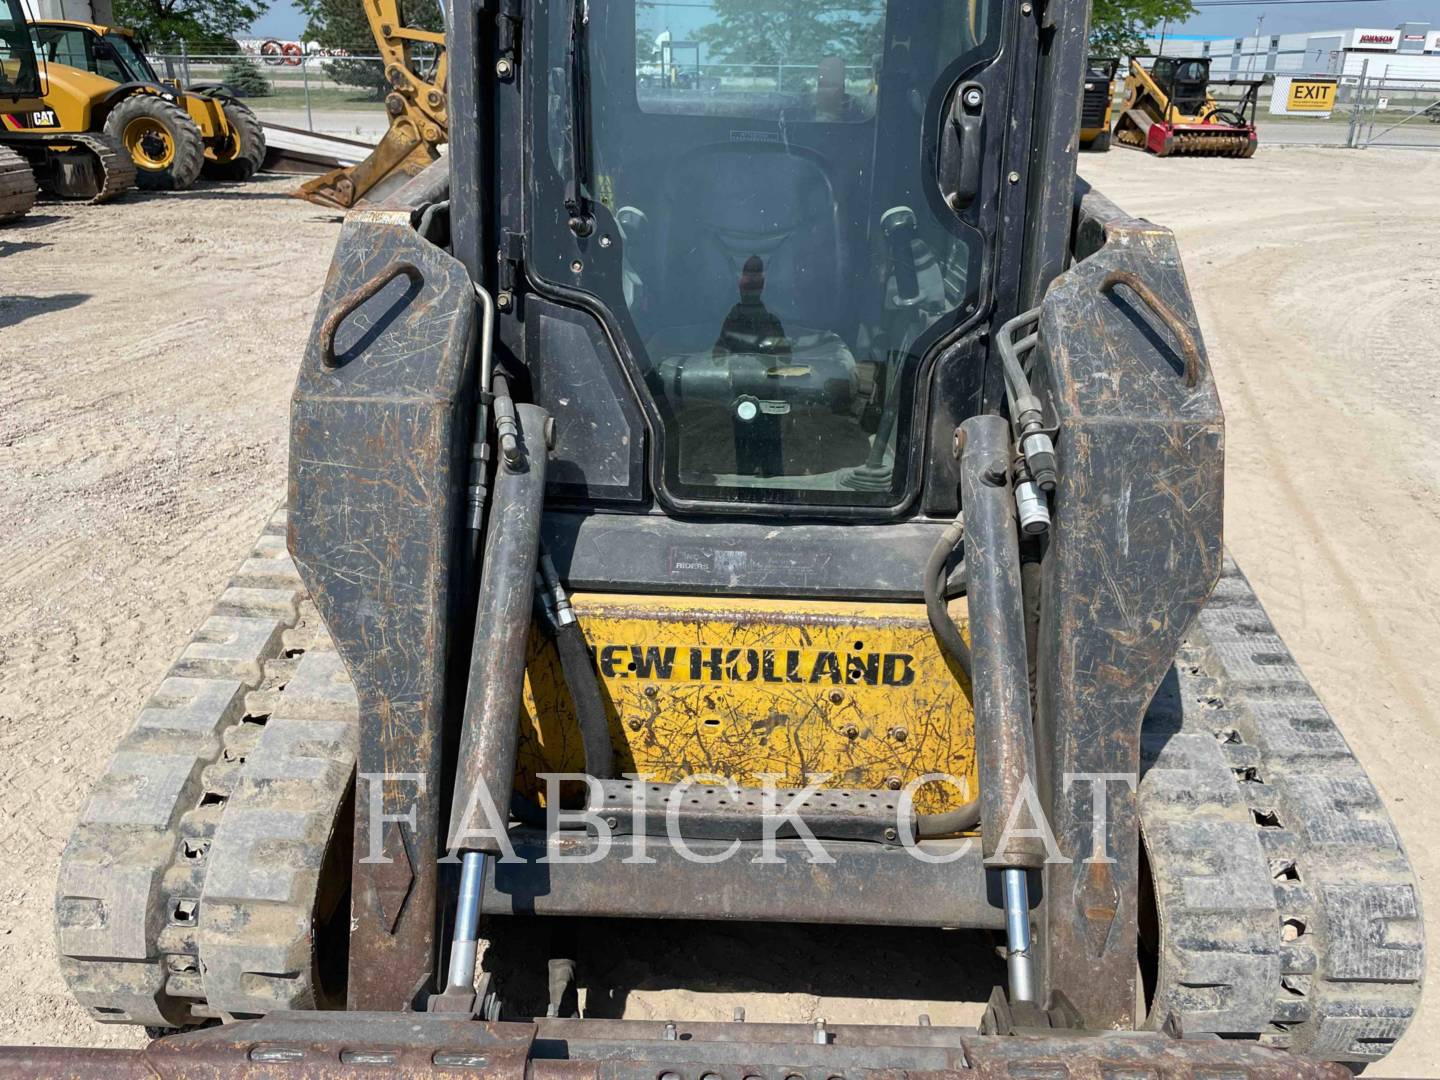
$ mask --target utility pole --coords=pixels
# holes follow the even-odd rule
[[[1166,35],[1168,31],[1168,16],[1162,21],[1162,31],[1160,37],[1156,55],[1159,56],[1163,55],[1163,51]]]
[[[1254,51],[1251,55],[1247,74],[1253,74],[1256,58],[1260,49],[1260,38],[1265,16],[1263,13],[1258,16],[1255,34],[1255,42]]]

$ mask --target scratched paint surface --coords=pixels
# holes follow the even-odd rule
[[[929,773],[946,773],[976,791],[972,703],[962,675],[941,655],[921,605],[579,594],[573,604],[594,654],[621,773],[646,773],[664,781],[699,775],[728,777],[744,786],[759,786],[765,773],[781,787],[818,781],[824,787],[884,789]],[[579,731],[553,645],[532,632],[528,656],[517,787],[538,796],[540,771],[584,771]],[[916,795],[917,810],[938,813],[967,799],[956,785],[927,784]],[[964,626],[963,603],[957,606],[956,619]]]

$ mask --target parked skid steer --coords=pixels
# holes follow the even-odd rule
[[[1224,85],[1244,87],[1244,92],[1236,107],[1222,106],[1211,96],[1210,58],[1160,56],[1151,58],[1148,69],[1140,58],[1132,58],[1125,85],[1126,97],[1115,124],[1114,137],[1123,144],[1144,149],[1160,157],[1175,154],[1206,156],[1252,157],[1258,144],[1255,125],[1256,93],[1263,80],[1223,80]]]
[[[1113,85],[1119,62],[1116,58],[1092,58],[1087,61],[1082,89],[1079,141],[1080,149],[1095,152],[1106,152],[1110,149],[1113,102]]]
[[[159,77],[129,30],[70,20],[39,20],[33,31],[50,75],[49,102],[66,126],[98,125],[128,152],[136,167],[140,187],[153,190],[185,190],[202,175],[219,180],[246,180],[260,168],[267,154],[263,126],[250,108],[217,85],[184,89]]]
[[[1337,1077],[1387,1052],[1419,1004],[1423,946],[1416,878],[1378,795],[1222,547],[1223,415],[1173,235],[1110,204],[1074,175],[1087,13],[1081,4],[837,3],[875,64],[822,52],[809,82],[746,68],[703,87],[640,80],[664,21],[641,0],[451,4],[449,155],[344,224],[292,400],[289,496],[100,778],[61,860],[56,913],[62,970],[93,1019],[176,1029],[140,1051],[15,1049],[0,1061],[21,1076],[103,1069],[109,1077],[419,1075],[708,1080],[1003,1076]],[[861,1025],[596,1018],[592,917],[874,927],[950,942],[950,985],[997,981],[977,1029],[885,1015]],[[694,32],[758,50],[765,32],[705,3],[691,6]],[[881,998],[893,973],[870,966],[844,976],[854,998]],[[1003,940],[1004,974],[974,942],[977,930]],[[780,23],[816,6],[775,0]]]

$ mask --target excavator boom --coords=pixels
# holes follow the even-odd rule
[[[397,0],[364,0],[363,7],[383,63],[387,89],[385,104],[390,127],[363,162],[329,171],[306,182],[295,193],[297,197],[325,206],[348,210],[364,200],[375,201],[416,175],[439,156],[439,147],[448,141],[445,34],[405,27]],[[414,48],[417,44],[434,48],[433,68],[423,77],[417,69]]]

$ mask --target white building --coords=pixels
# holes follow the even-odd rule
[[[1164,37],[1164,55],[1211,57],[1213,77],[1256,78],[1271,74],[1326,74],[1356,79],[1364,68],[1369,78],[1411,79],[1440,82],[1440,29],[1427,22],[1408,22],[1393,28],[1363,28],[1226,38]],[[1163,48],[1159,34],[1146,39],[1152,54]]]

